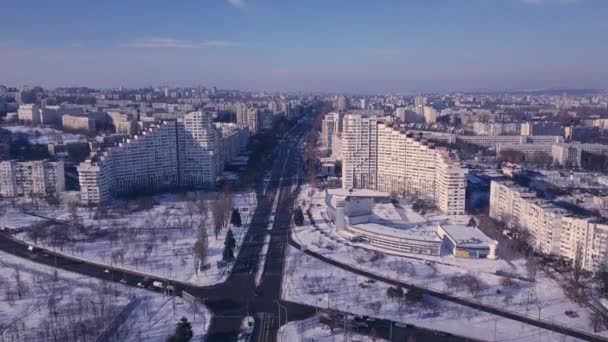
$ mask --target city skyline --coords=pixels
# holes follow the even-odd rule
[[[40,5],[40,1],[16,2],[5,5],[7,16],[0,25],[5,35],[0,41],[0,71],[3,83],[17,85],[119,87],[137,87],[159,84],[186,86],[205,84],[226,88],[242,88],[258,90],[320,91],[358,93],[396,92],[427,92],[457,90],[504,90],[550,88],[608,88],[608,62],[603,59],[608,49],[607,44],[599,44],[608,28],[602,16],[608,6],[606,2],[595,0],[491,0],[375,2],[373,8],[362,1],[308,1],[304,3],[244,0],[211,0],[207,1],[186,1],[170,8],[158,1],[125,4],[113,1],[83,5],[72,1],[58,1],[51,9]]]

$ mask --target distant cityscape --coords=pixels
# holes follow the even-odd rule
[[[119,89],[16,87],[0,86],[0,249],[10,262],[0,265],[14,273],[31,270],[69,281],[77,274],[103,280],[96,292],[114,283],[117,299],[103,319],[115,321],[116,329],[90,328],[82,340],[104,335],[119,340],[163,341],[183,315],[192,334],[219,341],[227,335],[243,340],[276,340],[284,336],[317,336],[316,328],[327,324],[345,336],[355,334],[386,338],[416,336],[426,340],[443,333],[461,340],[527,340],[527,336],[605,341],[608,337],[608,92],[591,90],[385,95],[249,92],[212,87]],[[20,307],[43,304],[43,293],[33,281],[24,292],[20,274],[7,281],[7,296]],[[153,336],[152,318],[138,308],[141,300],[163,311],[162,328]],[[165,295],[179,301],[170,311],[159,306]],[[8,338],[24,331],[8,329],[0,332]],[[68,316],[69,303],[54,310]],[[49,337],[38,325],[31,323],[39,336]],[[124,328],[126,320],[140,332]],[[7,304],[15,318],[20,311]],[[82,280],[79,292],[88,292]],[[186,324],[180,320],[174,334]]]

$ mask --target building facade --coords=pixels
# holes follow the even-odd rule
[[[371,189],[401,195],[415,195],[432,201],[442,212],[452,215],[465,214],[465,202],[467,169],[462,167],[458,157],[446,149],[438,148],[422,139],[404,131],[392,123],[379,122],[377,118],[350,114],[345,116],[341,150],[343,163],[342,168],[343,189],[358,188]]]
[[[62,161],[53,162],[48,160],[44,160],[23,162],[18,162],[14,160],[9,160],[0,162],[0,194],[4,197],[33,196],[54,196],[65,190],[65,178],[64,165]]]
[[[510,181],[495,181],[491,182],[490,205],[490,217],[506,223],[510,226],[522,229],[530,234],[530,243],[539,253],[558,256],[569,260],[575,265],[579,265],[583,269],[595,272],[606,268],[608,260],[608,225],[596,217],[579,216],[546,200],[539,198],[531,191]]]
[[[151,127],[114,147],[95,152],[84,162],[80,164],[78,168],[81,191],[81,202],[85,205],[94,205],[105,204],[114,196],[123,196],[135,193],[149,193],[179,187],[203,188],[213,186],[217,176],[222,167],[219,147],[220,137],[211,120],[211,114],[203,112],[192,112],[175,121],[168,121]]]

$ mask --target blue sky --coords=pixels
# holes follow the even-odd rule
[[[312,90],[346,92],[407,92],[486,89],[522,89],[556,87],[608,87],[608,0],[237,0],[116,0],[94,1],[70,0],[3,0],[0,24],[0,84],[57,86],[66,85],[85,85],[107,87],[160,85],[214,85],[224,88],[280,90]]]

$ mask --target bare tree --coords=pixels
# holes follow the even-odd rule
[[[206,265],[206,259],[208,255],[208,238],[206,230],[202,223],[199,227],[198,238],[195,242],[193,246],[194,264],[195,272],[198,276],[198,271],[204,269]]]
[[[538,266],[538,263],[536,259],[533,254],[530,254],[527,259],[526,264],[527,275],[530,280],[535,280]]]
[[[212,211],[213,219],[214,233],[217,240],[218,236],[222,229],[228,225],[230,215],[230,211],[232,208],[232,197],[225,191],[218,194],[217,198],[212,202],[211,211]]]
[[[590,315],[589,320],[589,324],[590,328],[592,328],[594,333],[601,331],[602,327],[606,326],[606,321],[603,316],[602,314],[595,312]]]

